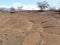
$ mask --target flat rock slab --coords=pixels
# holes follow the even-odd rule
[[[1,16],[0,20],[1,18],[0,23],[0,45],[35,45],[41,40],[40,44],[41,43],[44,42],[40,39],[43,39],[41,37],[41,33],[39,32],[42,32],[42,28],[40,24],[38,24],[31,22],[26,18],[25,18],[22,16],[19,17],[18,15],[16,16],[17,15],[12,16],[8,15],[9,16],[3,15],[5,16]]]
[[[57,19],[51,16],[47,16],[47,14],[45,13],[40,12],[42,13],[37,13],[29,12],[31,13],[27,12],[20,13],[22,12],[18,13],[17,15],[17,13],[13,14],[7,14],[9,13],[2,15],[1,13],[0,18],[0,45],[60,45],[60,19]]]

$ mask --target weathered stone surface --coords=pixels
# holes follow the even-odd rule
[[[60,19],[59,18],[57,19],[55,15],[55,17],[51,15],[51,16],[49,15],[53,13],[49,12],[48,13],[46,12],[40,12],[42,13],[38,12],[40,13],[28,12],[19,12],[21,13],[10,14],[6,13],[8,14],[4,14],[2,15],[1,13],[0,18],[0,45],[60,45]]]

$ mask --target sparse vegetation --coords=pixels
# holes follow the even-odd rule
[[[7,12],[8,11],[4,8],[0,8],[0,12],[3,13],[3,12]]]
[[[40,8],[41,12],[42,11],[47,8],[49,7],[49,6],[48,2],[44,1],[43,2],[39,2],[37,3],[39,8]]]
[[[52,7],[48,10],[52,11],[56,11],[57,9],[54,7]]]
[[[18,11],[21,11],[23,7],[23,6],[19,7],[18,6]]]

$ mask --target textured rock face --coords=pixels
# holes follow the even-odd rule
[[[35,24],[27,19],[21,16],[19,17],[18,15],[14,16],[8,15],[6,17],[6,14],[3,18],[3,15],[0,22],[1,23],[0,26],[0,45],[36,45],[40,40],[40,44],[43,43],[43,39],[42,39],[41,35],[40,31],[41,33],[43,29],[42,28],[40,24]],[[3,21],[4,21],[4,22],[3,23]]]
[[[59,21],[60,19],[56,19],[55,17],[49,16],[48,17],[47,13],[41,13],[43,12],[39,13],[35,13],[31,12],[32,13],[28,12],[30,13],[24,12],[22,13],[12,14],[8,14],[0,15],[0,45],[60,45],[60,22]],[[50,11],[49,13],[51,14]]]

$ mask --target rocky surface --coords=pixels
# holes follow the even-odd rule
[[[53,12],[54,13],[50,12],[19,12],[21,13],[16,13],[12,14],[8,13],[4,14],[0,14],[0,45],[60,45],[60,21],[59,16],[60,14]]]

